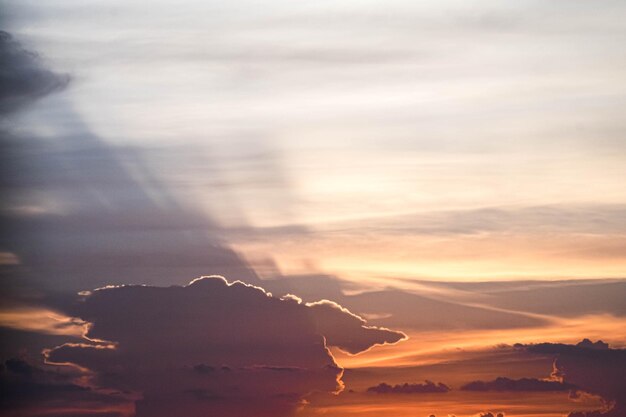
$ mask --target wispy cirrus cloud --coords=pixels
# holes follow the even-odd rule
[[[473,381],[466,384],[461,387],[462,390],[484,392],[492,391],[501,392],[536,392],[563,391],[574,390],[577,388],[573,385],[564,383],[560,381],[548,380],[544,380],[533,378],[529,378],[513,379],[505,377],[499,377],[490,381]]]

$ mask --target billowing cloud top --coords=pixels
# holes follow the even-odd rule
[[[327,342],[355,354],[380,343],[394,343],[406,337],[403,333],[366,326],[364,320],[338,305],[327,301],[304,305],[296,297],[276,298],[262,289],[239,282],[229,283],[221,277],[206,277],[192,281],[190,285],[165,287],[131,286],[112,287],[96,290],[75,306],[73,314],[92,324],[86,336],[93,342],[86,344],[68,344],[53,349],[49,354],[49,361],[56,363],[72,363],[95,372],[97,386],[142,393],[143,397],[137,404],[137,415],[154,417],[177,414],[191,417],[215,413],[226,416],[245,415],[253,408],[256,415],[283,415],[291,412],[303,396],[312,391],[333,392],[340,387],[342,370],[335,362],[327,347]]]

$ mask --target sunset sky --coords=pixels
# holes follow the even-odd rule
[[[426,1],[0,0],[0,362],[0,414],[8,416],[193,417],[351,417],[478,416],[626,417],[626,85],[626,3],[622,1]]]

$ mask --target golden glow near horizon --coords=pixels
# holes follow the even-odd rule
[[[410,396],[387,398],[381,396],[362,394],[344,395],[336,399],[332,398],[304,409],[298,415],[304,417],[324,416],[343,417],[377,417],[381,415],[399,417],[410,417],[435,415],[439,416],[476,417],[489,410],[496,411],[506,409],[515,411],[505,414],[520,417],[535,417],[539,414],[543,417],[562,417],[567,414],[564,410],[591,410],[601,408],[602,404],[599,399],[586,397],[574,402],[566,393],[526,393],[522,396],[517,393],[491,393],[487,395],[460,393],[437,394]]]
[[[308,273],[313,264],[320,272],[333,274],[362,283],[400,285],[395,279],[416,279],[462,281],[482,281],[486,280],[620,278],[624,277],[626,269],[626,258],[618,249],[626,246],[626,236],[599,236],[572,233],[556,235],[549,234],[532,236],[521,230],[519,234],[509,233],[482,233],[462,235],[422,236],[385,236],[385,230],[374,236],[356,229],[353,235],[335,236],[331,233],[306,236],[297,241],[287,240],[282,241],[244,242],[235,245],[244,253],[266,253],[272,248],[280,248],[274,260],[283,273]]]
[[[574,344],[585,338],[596,340],[602,339],[615,348],[626,348],[626,335],[623,331],[626,326],[626,319],[607,315],[594,315],[567,319],[561,318],[553,319],[553,324],[542,327],[520,328],[489,330],[472,330],[454,331],[408,332],[409,339],[394,346],[378,346],[362,354],[350,355],[333,348],[333,354],[337,362],[342,366],[348,368],[373,367],[402,367],[441,363],[448,361],[461,359],[474,351],[478,352],[504,344],[514,345],[516,343],[528,344],[545,342]]]

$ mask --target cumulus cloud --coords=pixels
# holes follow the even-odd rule
[[[43,66],[38,55],[25,49],[6,32],[0,30],[0,115],[15,111],[27,104],[56,90],[64,88],[70,80],[68,76],[54,73]]]
[[[366,321],[338,304],[328,300],[324,300],[319,302],[309,303],[307,305],[311,311],[316,320],[316,324],[320,333],[324,335],[329,345],[335,346],[349,353],[355,354],[368,349],[375,344],[395,343],[407,337],[402,333],[378,327],[366,326]]]
[[[445,393],[451,390],[447,385],[441,383],[437,383],[427,380],[423,383],[413,384],[405,383],[392,386],[384,382],[376,386],[368,388],[367,392],[382,394],[408,394],[431,393]]]
[[[508,391],[531,392],[565,391],[575,389],[574,385],[569,384],[559,381],[544,380],[532,378],[522,378],[517,380],[504,377],[499,377],[491,381],[472,381],[462,386],[460,390],[471,391]]]
[[[561,379],[563,383],[575,385],[582,391],[602,397],[606,409],[589,412],[579,412],[571,413],[569,417],[623,417],[626,413],[626,349],[612,349],[606,343],[599,341],[594,343],[586,339],[576,345],[545,343],[524,346],[517,345],[533,353],[555,355],[554,369],[553,376]]]
[[[95,373],[94,384],[100,387],[139,393],[143,398],[136,403],[136,415],[153,417],[179,415],[190,417],[207,415],[244,416],[254,411],[254,416],[273,416],[288,415],[300,406],[303,397],[312,392],[333,392],[341,389],[342,370],[335,362],[327,347],[332,344],[355,354],[379,343],[394,343],[406,337],[402,333],[366,326],[364,320],[338,305],[327,301],[303,305],[295,296],[284,299],[274,297],[260,288],[237,282],[230,284],[222,277],[203,277],[186,286],[157,287],[145,286],[122,286],[96,290],[70,309],[71,314],[91,323],[87,336],[91,343],[62,345],[48,352],[48,360],[53,363],[71,363]]]

